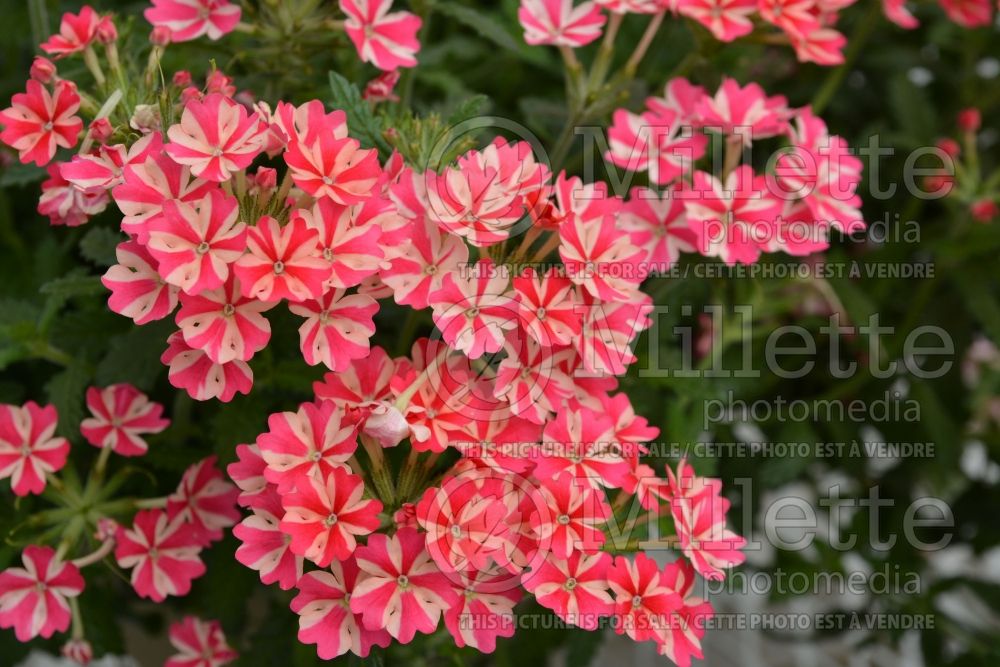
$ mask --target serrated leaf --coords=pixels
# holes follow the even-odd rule
[[[381,152],[387,155],[392,151],[382,136],[382,124],[372,111],[371,107],[362,98],[358,87],[338,73],[331,70],[328,75],[332,94],[331,102],[332,106],[345,112],[349,130],[364,146],[370,148],[375,147]]]
[[[435,10],[452,18],[475,31],[483,37],[500,47],[516,55],[521,59],[536,65],[547,65],[547,60],[541,50],[532,48],[525,44],[519,37],[514,35],[495,18],[490,14],[471,7],[450,2],[442,2],[435,5]]]
[[[13,164],[0,173],[0,187],[19,187],[40,181],[47,175],[45,170],[32,164]]]
[[[73,363],[52,378],[45,386],[47,401],[57,408],[59,419],[58,431],[62,434],[68,436],[76,436],[78,432],[78,425],[84,419],[83,403],[85,391],[89,383],[91,374],[83,363]]]
[[[117,262],[115,250],[118,244],[124,240],[122,234],[106,227],[95,226],[88,230],[80,242],[80,251],[84,258],[101,267],[109,267]]]
[[[164,369],[159,360],[172,326],[169,320],[163,320],[133,328],[123,335],[114,337],[111,341],[107,353],[97,366],[95,373],[96,382],[103,386],[126,381],[145,391],[150,391]]]
[[[100,276],[92,275],[69,275],[52,280],[42,285],[39,291],[43,294],[58,297],[90,296],[104,293],[106,290],[100,280]]]

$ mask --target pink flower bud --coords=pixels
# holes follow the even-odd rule
[[[965,132],[976,132],[980,129],[982,121],[981,113],[977,108],[971,107],[960,111],[957,118],[958,127]]]
[[[416,510],[416,506],[412,503],[407,502],[402,504],[400,508],[393,516],[393,520],[396,525],[397,529],[407,527],[417,528]]]
[[[103,144],[110,138],[114,131],[113,127],[107,118],[100,118],[95,120],[90,124],[89,131],[92,138],[96,141]]]
[[[157,131],[161,128],[161,120],[159,108],[154,105],[137,105],[133,115],[129,123],[130,127],[145,134]]]
[[[274,190],[277,186],[277,172],[274,168],[260,167],[256,172],[253,178],[254,185],[262,191]]]
[[[384,403],[375,407],[365,422],[363,433],[372,437],[384,448],[393,447],[403,440],[409,433],[409,425],[402,413],[393,406]]]
[[[97,40],[103,44],[110,44],[116,41],[118,37],[117,29],[110,17],[106,16],[101,19],[98,25],[95,32]]]
[[[944,196],[951,192],[954,185],[954,177],[942,174],[935,174],[924,177],[923,186],[925,192],[936,196]]]
[[[192,100],[200,100],[203,96],[201,91],[193,86],[189,86],[182,90],[181,95],[182,103],[185,105]]]
[[[996,202],[990,199],[983,198],[975,202],[970,205],[970,212],[974,219],[979,222],[986,223],[995,219],[1000,212],[1000,208]]]
[[[938,140],[936,147],[953,159],[957,159],[961,152],[960,145],[955,140],[948,138],[943,138]]]
[[[190,86],[193,80],[190,72],[186,70],[180,70],[175,72],[172,79],[173,85],[174,85],[180,88],[184,88]]]
[[[206,80],[206,89],[208,93],[220,93],[232,98],[236,92],[236,88],[232,84],[232,78],[227,76],[219,70],[213,70],[208,76]]]
[[[56,65],[48,59],[40,56],[36,56],[30,68],[30,78],[44,84],[51,83],[55,78],[57,71]]]
[[[165,26],[160,25],[154,27],[150,34],[150,42],[155,46],[166,46],[171,42],[172,36],[171,30]]]
[[[62,647],[61,652],[64,657],[79,664],[85,666],[89,664],[93,657],[93,651],[89,642],[84,639],[71,639]]]
[[[114,537],[118,530],[119,526],[117,522],[110,518],[105,517],[98,520],[97,525],[97,529],[94,536],[96,540],[103,542]]]

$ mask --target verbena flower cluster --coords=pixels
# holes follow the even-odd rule
[[[156,601],[186,593],[205,569],[198,553],[230,528],[242,543],[235,557],[268,584],[298,591],[290,607],[300,618],[299,638],[327,658],[405,642],[443,626],[457,644],[488,652],[517,629],[515,606],[528,595],[569,624],[590,630],[609,625],[685,667],[697,656],[712,605],[695,594],[696,577],[716,579],[743,560],[744,540],[726,527],[727,502],[719,481],[698,476],[686,461],[657,471],[642,458],[659,431],[638,414],[616,380],[637,360],[630,346],[651,323],[652,299],[640,287],[690,253],[748,265],[767,253],[809,254],[828,248],[832,235],[865,229],[860,207],[861,163],[814,112],[727,77],[715,91],[674,77],[638,111],[616,109],[607,133],[606,160],[649,181],[623,195],[560,170],[528,143],[497,137],[440,165],[416,164],[361,143],[343,110],[326,108],[322,101],[257,100],[217,68],[198,84],[186,70],[159,77],[161,57],[170,44],[246,29],[239,6],[223,0],[155,0],[143,15],[152,25],[147,66],[126,89],[115,23],[89,7],[63,17],[59,32],[43,44],[24,91],[0,115],[0,140],[48,171],[37,210],[57,225],[81,225],[114,202],[122,215],[117,261],[103,277],[109,308],[141,325],[172,317],[177,327],[161,357],[171,384],[196,399],[228,401],[253,389],[252,359],[270,343],[269,311],[285,307],[298,318],[301,358],[330,371],[314,387],[314,400],[272,415],[254,443],[237,445],[226,483],[210,458],[191,465],[174,494],[163,499],[120,499],[104,472],[110,455],[141,456],[148,448],[142,436],[167,427],[161,408],[128,384],[90,390],[81,435],[102,451],[86,482],[57,476],[69,453],[69,441],[54,436],[55,409],[32,404],[0,407],[0,473],[20,496],[53,488],[71,511],[86,499],[88,511],[71,535],[24,548],[23,565],[0,573],[0,626],[14,628],[20,641],[73,629],[65,653],[84,665],[91,656],[74,599],[85,589],[80,569],[112,555],[140,596]],[[845,40],[835,27],[846,0],[524,0],[518,15],[528,44],[558,46],[572,77],[582,67],[572,50],[601,38],[611,47],[624,13],[650,14],[652,31],[669,15],[698,22],[724,43],[749,34],[791,45],[801,60],[839,64]],[[364,88],[369,105],[393,103],[400,69],[417,65],[421,19],[382,0],[340,0],[342,29],[362,60],[383,71]],[[218,624],[188,617],[170,629],[178,654],[168,666],[221,665],[235,657]],[[430,315],[436,334],[412,340],[409,355],[394,357],[376,344],[375,315],[388,300]],[[991,2],[940,0],[951,17],[971,27],[991,18]],[[58,60],[80,56],[93,80],[84,86],[59,76]],[[681,557],[664,567],[642,552],[654,545],[676,547]],[[749,156],[755,145],[782,149],[767,169],[755,168]],[[913,27],[903,2],[884,2],[892,21]],[[65,515],[40,513],[58,529]]]

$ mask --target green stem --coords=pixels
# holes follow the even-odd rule
[[[814,113],[820,114],[834,97],[847,74],[852,68],[864,49],[865,44],[871,36],[875,27],[880,22],[881,4],[872,2],[870,11],[861,20],[861,26],[850,41],[850,46],[845,57],[844,63],[831,72],[821,88],[814,97],[811,105]]]

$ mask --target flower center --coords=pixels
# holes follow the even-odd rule
[[[338,519],[336,514],[331,513],[324,521],[324,522],[327,527],[331,527],[337,523]]]
[[[564,526],[569,524],[571,518],[566,514],[562,514],[557,517],[557,523]]]
[[[578,582],[575,578],[571,577],[565,581],[564,586],[565,590],[572,591],[576,587]]]
[[[632,599],[632,606],[635,607],[640,607],[642,604],[642,597],[639,595],[635,595]]]
[[[324,248],[322,254],[323,258],[327,261],[332,261],[333,257],[333,253],[331,249],[329,248]]]
[[[465,314],[467,318],[472,319],[477,318],[480,313],[480,309],[477,307],[473,307],[466,310]]]
[[[322,458],[322,454],[318,451],[314,451],[310,456],[311,460],[314,462],[319,462]]]
[[[158,550],[157,548],[153,547],[148,551],[148,555],[150,559],[157,559],[159,555]]]
[[[283,262],[279,260],[279,261],[274,262],[273,269],[275,274],[281,274],[284,270],[285,266]]]
[[[217,147],[212,151],[212,155],[215,157],[221,157],[223,154],[221,147]]]
[[[51,121],[47,122],[43,125],[43,131],[49,132],[53,130],[54,126],[54,124]]]
[[[206,241],[201,241],[196,248],[197,254],[202,255],[206,254],[210,249],[210,244]]]
[[[453,524],[450,528],[450,532],[454,539],[459,539],[462,535],[462,531],[461,526],[457,524]]]
[[[39,581],[35,584],[35,589],[40,593],[44,593],[47,589],[47,585],[45,582]]]
[[[425,275],[433,275],[437,274],[439,269],[436,265],[427,265],[424,270]]]
[[[399,575],[396,580],[399,587],[404,589],[409,586],[409,581],[407,575]]]
[[[539,306],[536,311],[536,314],[539,319],[544,319],[546,316],[546,311],[545,307]]]
[[[223,315],[227,317],[232,316],[235,312],[235,306],[230,303],[226,303],[223,308]]]
[[[26,443],[21,446],[20,450],[23,457],[30,457],[32,453],[31,446]]]
[[[322,180],[323,183],[328,186],[333,184],[333,179],[329,176],[324,176]]]

